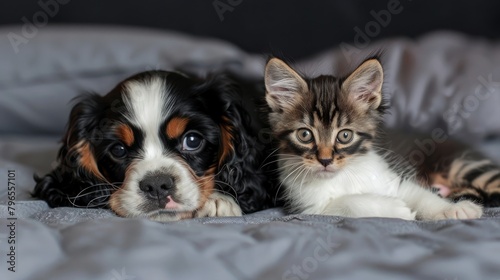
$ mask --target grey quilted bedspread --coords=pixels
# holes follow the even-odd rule
[[[136,30],[80,29],[47,28],[21,50],[22,55],[13,55],[8,42],[0,41],[0,133],[0,279],[104,279],[108,280],[143,279],[412,279],[460,280],[500,279],[500,208],[487,209],[484,217],[478,220],[426,222],[376,218],[357,219],[323,216],[287,215],[277,208],[241,217],[227,218],[206,218],[167,223],[121,218],[106,210],[66,208],[49,209],[44,202],[31,199],[28,192],[35,186],[31,174],[47,172],[54,163],[58,145],[56,136],[62,134],[70,107],[66,102],[83,90],[104,92],[121,79],[135,72],[153,68],[189,68],[202,72],[221,68],[230,69],[243,75],[259,78],[262,74],[263,57],[249,55],[224,42],[186,37],[178,34],[146,32]],[[440,128],[485,152],[500,163],[500,83],[500,44],[441,32],[415,41],[397,39],[376,43],[370,49],[360,50],[360,56],[375,49],[386,49],[383,60],[387,71],[385,87],[394,106],[386,121],[392,127],[410,127],[422,131]],[[356,64],[338,50],[332,50],[297,64],[304,69],[318,69],[315,73],[340,72],[343,64]],[[15,170],[16,195],[15,220],[8,220],[8,170]],[[11,251],[9,241],[15,238],[15,248]],[[2,29],[0,34],[3,39],[10,29]],[[13,251],[15,263],[9,263],[11,257]],[[14,264],[16,272],[7,270]],[[478,90],[482,95],[471,97]],[[477,103],[465,105],[464,100]]]

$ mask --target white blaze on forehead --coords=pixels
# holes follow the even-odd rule
[[[128,110],[126,117],[131,123],[139,128],[144,134],[143,154],[144,158],[149,158],[160,157],[163,153],[163,145],[159,135],[161,130],[160,126],[166,118],[167,115],[170,110],[172,102],[167,93],[168,89],[165,84],[165,80],[159,77],[153,77],[149,79],[138,81],[130,81],[125,84],[125,89],[127,93],[124,99],[124,103]]]

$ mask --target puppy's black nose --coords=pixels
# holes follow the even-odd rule
[[[144,191],[148,197],[153,198],[159,198],[166,197],[170,193],[174,186],[174,179],[170,175],[153,173],[145,176],[140,182],[139,185],[140,190]]]

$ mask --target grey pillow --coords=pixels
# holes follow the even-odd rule
[[[105,94],[121,80],[137,72],[156,69],[185,69],[202,74],[211,71],[218,71],[223,68],[244,73],[249,77],[258,77],[262,69],[262,60],[260,56],[255,58],[246,54],[230,44],[213,39],[195,38],[171,32],[161,32],[142,29],[66,26],[56,27],[52,26],[40,28],[33,38],[25,38],[28,42],[12,44],[10,39],[23,35],[21,26],[0,27],[0,50],[0,134],[62,134],[71,108],[69,101],[79,94],[90,91]]]

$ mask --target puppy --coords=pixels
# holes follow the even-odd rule
[[[209,216],[234,216],[269,208],[270,197],[266,190],[266,177],[261,169],[262,145],[251,135],[256,135],[252,128],[248,114],[242,106],[237,87],[225,76],[216,76],[202,80],[175,72],[159,71],[148,71],[133,76],[121,82],[105,96],[93,94],[82,96],[71,112],[68,128],[58,155],[59,165],[50,173],[42,177],[35,176],[36,185],[32,196],[45,200],[51,207],[68,206],[79,207],[110,208],[119,215],[125,217],[144,217],[159,221],[172,221],[187,218]]]

